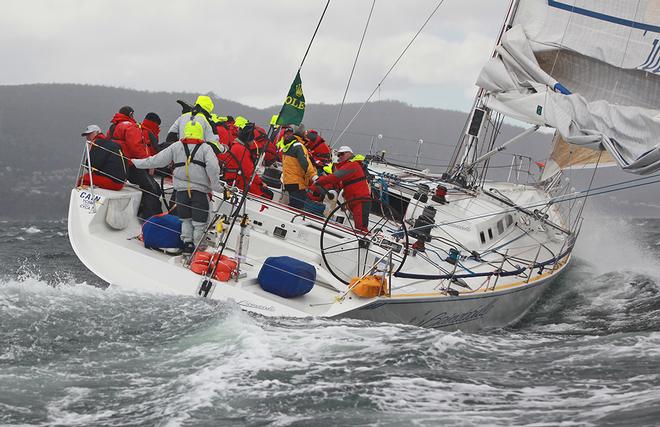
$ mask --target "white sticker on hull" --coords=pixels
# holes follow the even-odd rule
[[[80,191],[79,196],[81,202],[79,206],[80,208],[88,210],[91,214],[96,206],[96,204],[100,204],[104,201],[105,197],[86,191]]]

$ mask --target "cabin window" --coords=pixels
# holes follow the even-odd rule
[[[486,242],[485,235],[483,231],[480,232],[480,237],[481,243],[485,243]]]
[[[505,220],[506,218],[506,226],[509,227],[513,222],[513,217],[510,215],[506,215]]]
[[[493,239],[493,233],[491,227],[490,229],[489,227],[488,232],[489,239]]]
[[[503,220],[499,220],[497,224],[497,226],[498,234],[502,234],[504,231],[504,225]]]

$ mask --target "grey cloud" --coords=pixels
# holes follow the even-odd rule
[[[87,83],[150,90],[214,92],[223,97],[262,107],[279,103],[286,92],[325,4],[325,0],[237,1],[197,0],[193,1],[61,0],[27,0],[4,4],[0,20],[3,36],[0,40],[0,56],[12,59],[3,63],[2,84],[45,82]],[[452,84],[461,86],[460,94],[468,92],[481,64],[487,60],[487,42],[492,45],[506,8],[506,1],[446,0],[401,65],[384,86],[385,95],[415,104],[419,87],[429,87],[431,79],[437,79],[436,88]],[[306,93],[319,95],[313,102],[338,102],[341,98],[371,3],[367,0],[333,0],[303,70],[303,80]],[[377,1],[351,91],[351,97],[356,100],[369,94],[408,41],[438,2],[429,0],[390,1]],[[456,54],[460,49],[475,48],[474,39],[487,40],[474,55],[479,58],[469,61]],[[469,105],[468,96],[451,102]],[[456,68],[456,74],[438,71],[448,67]],[[449,46],[445,55],[433,45]],[[428,77],[412,78],[413,73]],[[438,107],[448,107],[440,101]]]

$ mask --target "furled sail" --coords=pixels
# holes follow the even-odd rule
[[[597,150],[605,148],[620,167],[634,173],[645,174],[660,170],[660,0],[621,1],[617,0],[520,0],[511,27],[503,36],[496,55],[483,69],[476,83],[485,90],[484,105],[504,114],[530,123],[555,127],[565,142],[587,149]],[[583,152],[585,159],[602,157],[597,153],[590,157]]]
[[[549,158],[544,165],[541,182],[552,177],[561,170],[572,169],[587,169],[597,167],[617,166],[616,162],[608,152],[603,150],[595,150],[568,143],[556,132],[553,139],[553,148]]]

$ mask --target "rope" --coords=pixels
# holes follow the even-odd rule
[[[430,20],[434,15],[439,8],[444,2],[444,0],[440,0],[440,1],[417,32],[410,41],[383,77],[369,96],[346,126],[337,139],[331,147],[331,148],[338,144],[341,139],[346,131],[352,124],[377,91],[379,90],[382,84],[386,79],[407,51]]]
[[[355,58],[352,67],[347,84],[338,113],[335,120],[334,124],[332,128],[332,134],[328,145],[332,147],[332,142],[334,138],[336,130],[345,102],[346,98],[354,72],[357,63],[370,21],[375,4],[376,0],[373,0],[369,14],[363,32]]]

